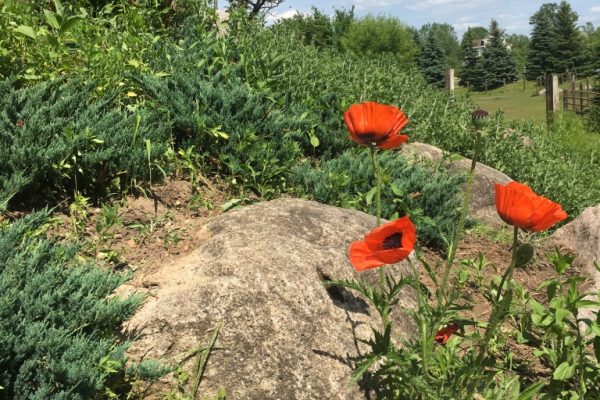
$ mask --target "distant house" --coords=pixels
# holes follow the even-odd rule
[[[477,51],[478,55],[478,56],[482,56],[484,50],[488,45],[491,39],[489,36],[483,37],[485,38],[474,40],[472,42],[472,47]],[[504,39],[503,37],[503,42],[506,48],[510,51],[512,50],[512,45],[506,41],[505,37]]]

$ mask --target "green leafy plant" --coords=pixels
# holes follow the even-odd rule
[[[600,305],[596,298],[596,294],[582,292],[580,287],[585,278],[575,275],[568,275],[574,257],[556,252],[549,257],[555,269],[556,276],[541,283],[540,290],[545,290],[547,298],[545,306],[533,298],[528,301],[529,322],[531,326],[532,342],[537,342],[534,354],[546,362],[552,371],[551,379],[544,389],[544,399],[595,398],[600,395],[599,389],[600,385],[600,314],[596,311]],[[587,308],[590,312],[584,313]]]

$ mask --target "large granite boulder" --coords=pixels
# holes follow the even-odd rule
[[[147,301],[126,326],[127,332],[142,334],[129,351],[132,360],[148,357],[164,358],[183,354],[208,342],[209,330],[223,322],[215,350],[211,356],[200,390],[204,396],[214,395],[219,388],[225,388],[229,399],[365,399],[367,395],[359,386],[350,384],[353,362],[365,349],[358,339],[368,339],[371,333],[370,326],[381,326],[377,314],[355,293],[339,288],[325,288],[323,280],[358,278],[348,261],[348,248],[351,241],[360,239],[377,224],[375,218],[358,211],[342,209],[298,199],[281,199],[238,209],[215,218],[198,233],[204,242],[197,250],[174,263],[162,266],[138,279],[134,286],[148,288]],[[406,290],[394,315],[397,337],[415,334],[412,321],[399,309],[416,305],[414,292]],[[398,277],[411,269],[406,262],[388,268]],[[363,274],[367,279],[378,282],[378,269]],[[186,365],[190,369],[194,363],[191,359]]]
[[[579,266],[589,280],[588,290],[594,292],[600,290],[600,274],[595,267],[595,263],[600,264],[600,205],[585,209],[578,217],[557,230],[552,234],[551,239],[554,243],[573,252],[576,256],[574,263]]]
[[[494,185],[497,183],[506,184],[512,180],[509,176],[482,163],[477,163],[475,170],[471,203],[469,209],[469,216],[480,221],[492,226],[498,227],[504,224],[502,220],[498,216],[495,205],[495,190]],[[444,158],[444,151],[432,145],[416,142],[404,144],[402,152],[406,156],[422,160],[436,161]],[[448,157],[448,170],[450,174],[466,173],[470,171],[472,160],[465,158],[454,159],[453,157]]]

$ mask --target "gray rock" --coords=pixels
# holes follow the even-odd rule
[[[496,183],[506,184],[512,180],[509,176],[482,163],[477,163],[475,170],[473,192],[468,216],[492,226],[498,227],[504,224],[502,220],[498,216],[495,205],[495,189],[494,187]],[[432,145],[416,142],[412,142],[404,145],[402,152],[409,157],[434,161],[441,160],[444,156],[444,151]],[[470,171],[472,160],[467,158],[453,159],[448,156],[448,170],[450,174],[467,173]]]
[[[354,292],[338,288],[326,289],[323,280],[358,278],[348,260],[348,247],[352,241],[360,239],[376,225],[375,218],[363,213],[296,199],[282,199],[242,208],[217,217],[199,232],[203,244],[191,254],[144,276],[136,285],[150,288],[147,301],[125,327],[129,333],[141,333],[141,337],[129,350],[133,360],[145,357],[171,357],[188,351],[208,342],[209,330],[220,322],[224,323],[216,344],[218,348],[211,356],[200,390],[203,396],[214,395],[219,388],[224,388],[230,399],[365,399],[367,394],[357,386],[350,384],[353,362],[366,348],[356,339],[368,339],[371,334],[370,326],[380,327],[379,316]],[[398,309],[394,311],[396,337],[414,336],[415,328],[410,319]],[[415,293],[406,289],[401,298],[400,307],[415,307]],[[408,262],[388,267],[398,277],[410,270]],[[379,270],[364,272],[365,279],[378,282]],[[185,365],[192,368],[192,360]]]

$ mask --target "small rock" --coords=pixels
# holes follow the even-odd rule
[[[495,183],[505,184],[513,180],[510,177],[503,173],[482,163],[477,163],[474,178],[472,199],[469,209],[469,216],[492,226],[498,227],[504,224],[497,214],[495,206]],[[402,149],[403,154],[410,156],[434,161],[442,159],[443,155],[443,151],[437,147],[423,143],[413,142],[404,145]],[[468,173],[471,167],[472,160],[465,158],[449,161],[448,170],[450,174]]]

